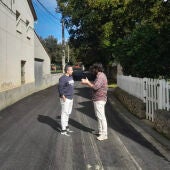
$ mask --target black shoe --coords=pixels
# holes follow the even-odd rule
[[[94,131],[96,130],[92,131],[92,134],[96,135],[100,135],[102,134],[98,131]]]
[[[68,125],[66,128],[66,131],[70,133],[75,132],[71,130],[70,130]]]
[[[61,130],[61,134],[66,136],[70,136],[67,131],[68,130]]]

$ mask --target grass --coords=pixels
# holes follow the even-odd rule
[[[110,88],[116,88],[117,86],[117,84],[115,83],[109,83],[108,86]]]
[[[55,71],[51,71],[51,74],[62,73],[62,70],[57,70]]]

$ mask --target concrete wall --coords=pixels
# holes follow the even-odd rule
[[[37,88],[34,83],[29,83],[6,91],[0,92],[0,110],[1,110],[10,105],[27,96],[31,94],[40,90],[42,90],[49,87],[54,85],[58,83],[59,77],[63,74],[55,74],[51,75],[47,75],[43,77],[43,82],[41,87]]]
[[[34,19],[28,4],[27,0],[23,0],[22,3],[19,1],[3,0],[0,4],[0,91],[6,90],[9,89],[14,88],[21,85],[21,60],[25,61],[25,83],[33,83],[34,81],[34,32],[33,28],[34,24]],[[16,12],[17,10],[20,14],[18,18],[17,20],[16,18]]]
[[[123,75],[123,69],[121,65],[119,63],[117,66],[117,75]]]
[[[17,54],[16,53],[16,17],[14,8],[11,8],[10,2],[9,0],[5,0],[7,1],[2,1],[6,3],[7,4],[2,4],[4,3],[0,2],[0,90],[2,89],[11,88],[15,86],[19,85],[19,76],[17,71],[19,63],[16,59]],[[9,71],[11,70],[16,70],[14,71]]]
[[[27,0],[23,0],[22,3],[19,1],[15,1],[16,9],[20,14],[19,19],[16,21],[18,25],[16,27],[16,36],[17,52],[16,61],[19,57],[19,65],[18,70],[20,74],[21,72],[21,61],[25,61],[25,84],[28,83],[34,82],[34,19],[31,11],[28,4]],[[21,75],[20,77],[20,83],[21,81]],[[28,25],[27,23],[28,21]]]
[[[60,76],[60,74],[52,75],[50,73],[50,59],[48,55],[43,47],[34,31],[34,18],[27,0],[22,0],[22,2],[18,0],[2,0],[0,3],[0,110],[33,93],[51,86],[57,83]],[[40,78],[40,82],[39,86],[35,86],[35,73],[34,75],[35,58],[41,60],[43,65],[42,71],[42,75]],[[21,82],[21,63],[23,60],[24,64],[24,71],[25,83]]]
[[[34,58],[42,59],[43,61],[43,76],[46,75],[50,74],[50,70],[51,70],[50,66],[51,60],[50,62],[50,58],[42,45],[37,35],[34,33],[35,51],[34,49]]]

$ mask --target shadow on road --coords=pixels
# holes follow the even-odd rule
[[[42,123],[44,123],[50,126],[55,130],[58,132],[62,131],[60,129],[60,124],[53,119],[51,117],[42,115],[38,115],[38,116],[37,120]]]
[[[94,129],[89,128],[76,121],[72,119],[69,119],[69,124],[73,126],[78,129],[82,130],[83,131],[92,133],[93,130],[94,132]]]
[[[90,128],[89,128],[85,126],[71,118],[69,118],[69,125],[70,125],[76,128],[86,132],[90,132],[90,133],[95,130]],[[57,119],[61,119],[61,116],[57,116]]]
[[[86,93],[81,93],[83,92],[79,89],[81,88],[75,88],[75,89],[76,93],[75,91],[74,95],[80,96],[84,98],[89,99],[91,98],[92,92],[90,88],[88,87],[83,87],[83,91],[86,91]]]
[[[106,116],[108,124],[108,128],[109,127],[121,134],[129,138],[143,146],[147,148],[156,154],[164,158],[164,156],[148,141],[138,132],[129,124],[120,117],[119,115],[111,105],[109,102],[107,102],[106,107]],[[87,101],[83,102],[79,102],[79,105],[84,106],[76,109],[78,110],[82,113],[94,119],[96,119],[95,114],[94,115],[93,103],[90,101]],[[89,94],[87,90],[87,88],[81,87],[82,88],[77,88],[77,95],[81,96],[82,97],[89,98],[87,95]]]

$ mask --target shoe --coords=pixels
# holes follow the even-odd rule
[[[97,137],[97,140],[101,141],[104,140],[108,139],[107,135],[100,135],[101,136]]]
[[[97,135],[101,135],[101,132],[97,131],[92,131],[92,134]]]
[[[66,136],[70,136],[67,132],[66,130],[62,130],[61,133],[61,134]]]
[[[73,133],[74,131],[69,129],[65,130],[70,133]]]
[[[72,129],[71,131],[67,125],[66,130],[66,131],[70,133],[74,132]]]

